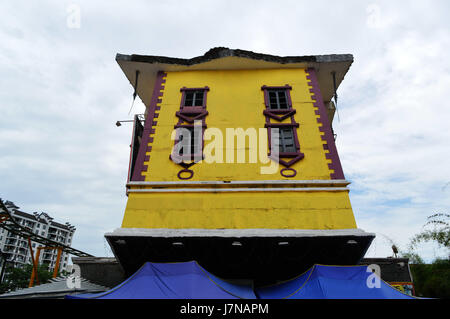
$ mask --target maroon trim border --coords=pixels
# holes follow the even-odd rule
[[[295,177],[297,173],[298,172],[294,169],[289,167],[286,167],[280,170],[280,174],[284,177],[289,178]],[[291,172],[291,174],[287,174],[286,172]]]
[[[264,91],[264,99],[265,105],[267,110],[274,113],[278,111],[288,111],[292,110],[292,102],[289,91],[293,88],[289,85],[287,84],[283,86],[269,86],[263,85],[260,89]],[[289,109],[285,110],[270,110],[270,103],[268,95],[268,90],[271,90],[269,89],[276,90],[286,90],[287,99],[288,103]]]
[[[177,173],[177,178],[184,180],[191,179],[195,173],[191,170],[187,169],[197,163],[196,159],[204,159],[203,151],[204,147],[204,132],[207,127],[205,117],[210,113],[206,110],[207,100],[207,96],[210,89],[207,85],[206,87],[191,88],[183,87],[179,90],[182,94],[179,111],[177,111],[175,115],[178,117],[178,121],[174,128],[194,128],[195,125],[193,123],[197,120],[202,120],[202,148],[200,154],[190,154],[191,163],[187,163],[183,162],[177,164],[185,168]],[[203,101],[202,106],[185,106],[185,99],[187,91],[197,91],[204,90]],[[175,144],[179,142],[179,136],[177,131],[174,143]],[[182,177],[180,174],[184,172],[191,174],[186,177]],[[168,159],[172,160],[172,155],[170,155]],[[183,122],[191,123],[192,124],[183,124]]]
[[[157,125],[157,121],[155,120],[160,114],[155,112],[160,110],[160,108],[157,104],[162,102],[163,92],[160,91],[164,89],[164,84],[166,81],[167,72],[159,71],[157,74],[152,96],[144,126],[144,130],[143,132],[142,139],[131,181],[144,181],[146,177],[141,174],[148,170],[148,166],[143,163],[150,160],[150,156],[145,154],[152,151],[152,146],[148,144],[152,144],[154,140],[154,137],[150,137],[150,135],[155,133],[155,126]]]
[[[345,179],[343,171],[339,157],[334,140],[334,136],[333,135],[325,106],[320,90],[315,69],[313,68],[309,68],[306,70],[307,74],[308,85],[312,87],[310,90],[311,96],[314,101],[316,101],[312,104],[316,107],[315,114],[318,115],[317,122],[323,125],[318,129],[324,133],[321,137],[323,141],[326,141],[326,144],[322,145],[324,150],[329,150],[329,153],[326,153],[326,158],[331,159],[331,163],[328,164],[329,169],[334,170],[334,173],[330,173],[330,179]]]
[[[287,113],[285,109],[280,112],[280,110],[271,110],[265,109],[263,112],[263,114],[272,118],[278,121],[282,121],[290,116],[295,114],[296,112],[297,111],[293,109],[289,110],[288,108],[287,112],[288,111]],[[281,116],[279,115],[277,114],[281,114]]]
[[[300,145],[296,128],[299,128],[299,123],[296,122],[294,116],[296,112],[292,105],[292,100],[290,94],[291,86],[287,84],[283,86],[270,86],[264,85],[260,88],[264,93],[264,103],[266,108],[264,109],[263,114],[265,117],[265,128],[269,128],[268,129],[269,158],[276,160],[285,167],[279,172],[283,177],[290,178],[296,176],[296,170],[289,167],[304,158],[304,154],[300,150]],[[271,153],[271,127],[289,127],[293,128],[295,146],[296,148],[296,152],[282,152],[278,154],[278,158],[274,158]],[[269,89],[285,90],[289,108],[284,110],[271,110],[268,92]],[[280,122],[282,121],[290,117],[290,123],[281,123],[271,122],[270,118]],[[294,172],[289,175],[284,173],[288,171]],[[292,158],[288,161],[283,160],[282,158]]]
[[[191,170],[187,168],[181,170],[177,173],[177,177],[182,180],[187,180],[192,178],[194,174],[195,173]],[[188,173],[189,175],[185,177],[182,177],[181,174],[183,173]]]
[[[180,105],[180,112],[184,110],[185,111],[189,109],[198,108],[203,107],[201,108],[206,109],[207,101],[207,92],[211,89],[207,86],[204,87],[194,88],[181,87],[180,92],[182,93],[182,97]],[[195,107],[196,106],[185,106],[185,92],[188,91],[199,91],[203,90],[205,94],[204,93],[203,100],[203,104],[204,105]],[[183,109],[187,108],[186,109],[186,110]]]
[[[204,134],[205,130],[207,127],[205,123],[203,123],[202,126],[202,137],[201,135],[202,141],[202,148],[200,153],[195,153],[188,156],[181,156],[181,157],[183,161],[186,160],[191,160],[193,161],[190,166],[197,163],[195,160],[198,159],[204,160],[203,148],[204,150]],[[194,128],[195,130],[195,125],[189,125],[191,124],[187,125],[175,125],[174,127],[175,129],[182,128]],[[174,145],[176,145],[179,141],[180,143],[180,136],[179,131],[176,131],[176,137],[175,135]],[[173,161],[173,160],[172,156],[173,152],[172,153],[169,157],[169,159]],[[183,164],[187,164],[182,162],[176,164],[183,166]],[[179,154],[177,157],[180,158]]]

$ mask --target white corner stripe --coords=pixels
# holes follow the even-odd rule
[[[336,192],[349,191],[349,189],[345,187],[318,187],[314,188],[310,187],[297,188],[285,187],[278,188],[182,188],[160,189],[130,189],[126,191],[129,193],[164,193],[181,192],[179,193],[188,192],[247,192],[318,192],[327,191]]]
[[[336,229],[332,230],[314,229],[179,229],[157,228],[119,228],[110,233],[106,233],[105,237],[161,237],[190,237],[207,236],[230,237],[292,237],[343,236],[375,237],[375,233],[368,233],[361,229]]]
[[[130,181],[127,186],[177,186],[199,185],[261,185],[276,184],[309,185],[348,185],[351,183],[346,180],[262,180],[260,181],[146,181],[136,182]]]

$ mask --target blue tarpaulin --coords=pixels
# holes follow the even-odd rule
[[[404,294],[383,281],[366,266],[335,266],[315,265],[301,275],[291,280],[279,284],[257,289],[255,291],[258,298],[265,299],[414,299],[414,297]]]
[[[294,279],[278,284],[253,290],[251,286],[232,284],[216,277],[204,269],[195,261],[180,263],[155,263],[147,262],[133,275],[116,287],[106,292],[95,294],[84,294],[65,296],[69,299],[254,299],[258,298],[263,299],[414,299],[414,297],[402,293],[383,281],[366,266],[335,266],[315,265],[307,271]]]
[[[119,285],[112,289],[103,293],[95,294],[83,294],[66,296],[67,299],[242,299],[255,299],[256,297],[251,286],[231,284],[220,279],[211,274],[204,269],[195,261],[190,262],[172,263],[155,263],[147,262],[133,275]]]

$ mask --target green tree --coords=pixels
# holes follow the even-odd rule
[[[450,259],[440,259],[438,258],[430,264],[414,264],[410,266],[414,282],[415,291],[416,295],[420,297],[441,298],[450,298]]]
[[[5,276],[2,283],[0,285],[0,293],[3,293],[23,288],[27,288],[29,284],[33,267],[34,266],[30,264],[26,264],[23,268],[9,266],[6,270]],[[46,264],[38,265],[37,272],[40,285],[41,284],[49,282],[53,275],[53,273],[48,270],[48,265]]]
[[[409,247],[409,251],[414,251],[420,243],[433,241],[437,243],[440,247],[444,247],[448,250],[450,250],[450,226],[448,220],[450,216],[449,214],[435,214],[428,217],[428,222],[424,226],[432,225],[435,227],[432,229],[426,229],[421,232],[417,234],[411,239]]]
[[[439,247],[444,247],[450,253],[450,226],[448,221],[450,218],[450,214],[435,214],[428,217],[428,221],[424,226],[424,230],[414,236],[410,241],[407,252],[401,255],[410,259],[410,267],[414,282],[415,292],[417,296],[437,298],[450,298],[450,259],[448,253],[446,258],[437,258],[430,264],[425,264],[423,260],[417,252],[418,245],[425,242],[432,242],[437,243]],[[431,225],[433,229],[425,229]]]

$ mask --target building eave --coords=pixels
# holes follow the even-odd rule
[[[319,85],[325,102],[329,102],[334,94],[334,90],[333,81],[331,73],[336,71],[336,86],[338,87],[353,62],[353,55],[349,54],[316,55],[300,56],[279,56],[257,53],[250,51],[218,47],[210,50],[202,56],[186,59],[161,56],[139,55],[134,54],[130,55],[120,54],[116,54],[116,60],[132,86],[135,87],[136,71],[139,70],[139,78],[137,90],[138,95],[146,106],[147,108],[150,103],[157,72],[159,71],[170,72],[198,70],[227,70],[250,69],[264,69],[315,68],[317,73]]]
[[[122,266],[127,276],[133,274],[145,261],[160,262],[174,262],[194,260],[219,277],[231,279],[285,280],[291,278],[308,269],[313,263],[352,265],[357,264],[365,254],[376,234],[367,233],[360,229],[330,229],[326,230],[278,229],[155,229],[121,228],[111,233],[104,234],[116,258]]]
[[[290,237],[294,238],[299,237],[311,237],[350,236],[369,237],[374,238],[376,234],[366,232],[361,229],[313,229],[309,230],[305,229],[186,229],[136,228],[118,228],[113,231],[105,234],[105,238],[128,237],[146,237],[169,238],[194,237],[218,237],[229,238],[252,237]]]

